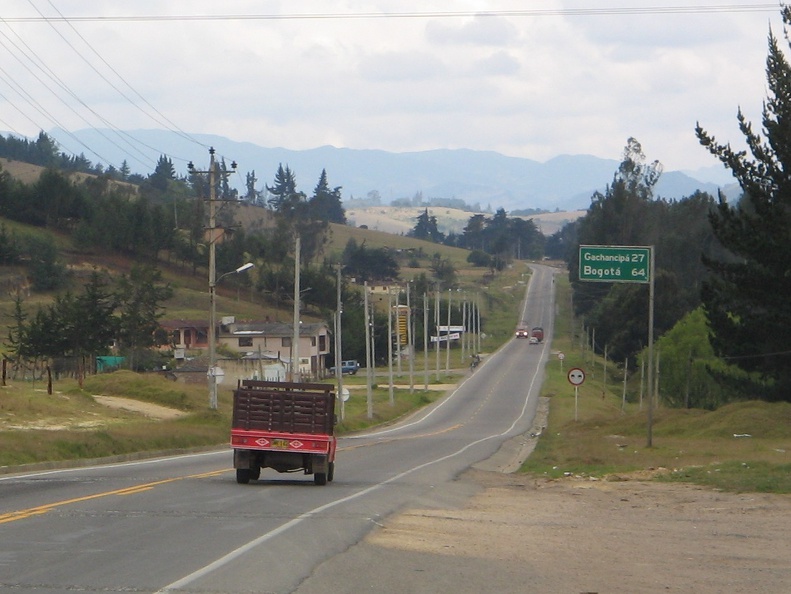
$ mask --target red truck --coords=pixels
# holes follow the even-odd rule
[[[306,475],[312,474],[316,485],[323,485],[333,480],[337,440],[334,434],[335,418],[335,388],[330,384],[280,382],[241,380],[234,392],[231,437],[231,446],[235,452],[233,460],[238,484],[247,484],[251,480],[258,480],[262,468],[271,468],[280,473],[303,471]]]
[[[539,343],[543,341],[544,335],[544,331],[542,327],[533,327],[531,331],[530,338],[530,343]]]

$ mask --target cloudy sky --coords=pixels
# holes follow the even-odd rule
[[[720,140],[741,144],[735,116],[739,106],[757,124],[766,90],[764,70],[769,27],[782,39],[782,24],[777,3],[715,0],[335,0],[230,1],[178,0],[3,0],[0,18],[0,130],[30,136],[59,126],[72,131],[91,127],[127,130],[158,128],[219,135],[264,146],[303,149],[325,145],[401,152],[443,148],[467,148],[544,161],[560,154],[587,154],[619,160],[628,137],[639,139],[649,160],[660,160],[667,170],[700,168],[719,164],[694,139],[696,120]],[[87,154],[85,147],[63,147]]]

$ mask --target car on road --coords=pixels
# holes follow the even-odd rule
[[[520,327],[516,329],[515,336],[517,338],[528,338],[529,336],[529,332],[527,328],[525,327]]]
[[[360,366],[357,360],[346,360],[342,361],[341,370],[342,374],[356,375],[357,371],[359,370]],[[336,368],[334,365],[330,370],[332,374],[336,373]]]

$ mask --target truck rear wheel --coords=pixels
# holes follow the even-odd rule
[[[250,480],[258,480],[260,477],[261,472],[261,468],[259,467],[255,467],[257,468],[250,469]]]
[[[236,477],[237,483],[242,484],[249,484],[251,476],[251,472],[249,468],[237,468],[236,471]]]
[[[326,485],[327,481],[327,474],[325,473],[314,473],[314,483],[321,486]]]

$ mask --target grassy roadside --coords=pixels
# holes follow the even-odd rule
[[[548,424],[535,450],[522,467],[523,472],[554,478],[570,475],[616,478],[629,472],[665,481],[693,482],[729,491],[791,493],[791,404],[750,401],[732,404],[713,411],[655,408],[651,447],[647,447],[647,409],[638,402],[623,402],[623,373],[610,364],[605,377],[603,360],[572,346],[570,326],[569,285],[562,275],[557,275],[559,316],[556,322],[552,350],[565,353],[561,364],[555,353],[549,363],[542,395],[550,399]],[[576,411],[574,388],[568,383],[567,372],[572,366],[586,370],[586,380],[579,389]]]

